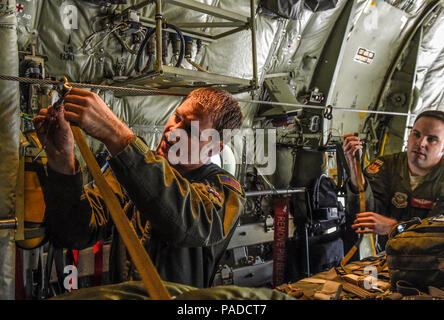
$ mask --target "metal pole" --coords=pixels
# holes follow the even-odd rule
[[[4,219],[0,220],[0,230],[13,229],[17,229],[17,219],[15,218],[12,218],[8,219]]]
[[[250,0],[250,17],[249,21],[251,30],[252,53],[253,73],[253,81],[252,85],[253,89],[257,89],[258,85],[257,81],[258,77],[257,76],[257,58],[256,53],[257,55],[256,48],[256,31],[254,13],[255,15],[255,9],[254,0]]]
[[[308,228],[306,224],[305,226],[305,237],[306,249],[306,253],[307,271],[307,277],[310,277],[310,264],[309,257],[310,259],[309,252],[309,245]]]
[[[266,190],[250,191],[246,191],[245,194],[246,197],[253,197],[269,195],[285,195],[298,193],[305,192],[305,188],[296,188],[292,189],[288,189],[272,190]]]
[[[155,16],[156,28],[156,72],[161,72],[162,70],[162,13],[161,8],[162,4],[162,0],[156,0],[156,12]]]

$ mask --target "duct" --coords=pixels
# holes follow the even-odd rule
[[[37,15],[41,2],[39,1],[27,1],[29,2],[19,4],[20,11],[18,8],[17,11],[17,24],[18,42],[18,46],[19,50],[23,50],[29,46],[29,44],[34,43],[37,35],[37,31],[35,28]]]
[[[271,70],[271,73],[292,72],[305,72],[312,73],[317,62],[316,60],[319,56],[322,50],[324,44],[329,35],[331,29],[345,4],[345,1],[339,1],[336,8],[322,12],[314,13],[307,9],[302,11],[300,20],[289,21],[286,27],[286,31],[278,50],[280,56]],[[313,64],[312,69],[307,70],[307,64]],[[307,62],[314,58],[313,62]],[[299,71],[302,67],[305,71]]]
[[[201,61],[197,60],[196,62],[213,73],[221,74],[246,79],[252,79],[253,75],[252,63],[251,38],[251,30],[245,30],[220,39],[216,42],[203,47]],[[221,8],[231,10],[248,17],[250,13],[249,1],[244,1],[240,3],[231,0],[221,2]],[[221,28],[217,32],[223,32],[229,29]],[[223,21],[214,17],[213,22]],[[258,45],[261,41],[257,39]]]
[[[430,22],[426,23],[423,29],[423,40],[419,49],[417,65],[417,77],[416,86],[419,93],[419,102],[412,111],[418,113],[424,110],[444,110],[444,84],[442,80],[444,76],[444,10],[442,4],[440,10]]]
[[[330,104],[334,107],[363,108],[375,107],[381,87],[386,85],[384,78],[392,62],[397,56],[399,48],[403,45],[406,38],[419,16],[430,1],[422,1],[419,9],[411,13],[407,13],[395,7],[384,1],[357,2],[353,9],[341,52],[326,104]],[[340,112],[334,112],[332,121],[328,123],[330,129],[339,128],[341,134],[348,132],[360,132],[364,119],[364,114]],[[357,48],[363,48],[374,52],[375,59],[368,64],[356,62]],[[384,32],[378,32],[381,25],[385,26]]]
[[[13,218],[15,214],[15,205],[19,172],[19,144],[20,138],[19,134],[20,130],[19,111],[19,86],[17,82],[0,81],[0,95],[2,98],[0,101],[0,139],[2,154],[2,165],[0,168],[0,219],[4,219]],[[17,29],[17,20],[15,15],[16,7],[16,1],[1,1],[2,5],[0,11],[0,40],[3,44],[8,43],[8,46],[3,46],[0,56],[0,69],[4,72],[13,75],[18,75],[18,66]],[[15,293],[15,254],[14,231],[10,230],[0,230],[0,299],[14,299]]]
[[[205,15],[205,14],[187,9],[182,8],[175,5],[172,5],[165,1],[164,8],[164,16],[168,18],[168,22],[172,23],[177,25],[182,22],[213,22],[214,17],[209,15]],[[218,6],[220,0],[202,0],[198,2],[201,2],[205,4],[214,6]],[[201,28],[198,30],[211,34],[215,31],[210,28],[204,29],[206,28]],[[229,9],[232,10],[232,8]]]

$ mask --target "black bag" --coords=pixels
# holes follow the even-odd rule
[[[396,225],[391,232],[386,247],[387,261],[390,274],[392,287],[395,288],[398,281],[404,281],[409,283],[419,290],[426,292],[428,286],[440,288],[444,288],[444,214],[442,215],[421,220],[418,218]]]
[[[338,266],[344,255],[344,244],[341,238],[345,221],[345,214],[343,206],[338,200],[336,192],[337,188],[335,181],[324,174],[321,174],[310,187],[306,188],[305,198],[297,197],[293,197],[293,212],[298,216],[295,218],[296,228],[295,233],[288,245],[289,259],[289,264],[287,267],[287,274],[288,278],[294,281],[302,277],[306,277],[308,271],[313,274],[325,271],[335,266]],[[306,214],[305,219],[298,213],[296,208],[300,208],[306,210]]]
[[[329,220],[340,219],[341,210],[343,214],[342,204],[338,200],[336,192],[337,191],[337,187],[335,182],[332,178],[328,177],[323,173],[318,179],[315,184],[313,192],[311,194],[311,200],[313,217],[316,219],[325,220]]]

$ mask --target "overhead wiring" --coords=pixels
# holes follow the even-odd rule
[[[122,28],[122,27],[126,27],[126,23],[119,23],[121,24],[116,25],[111,28],[106,28],[95,32],[90,35],[85,39],[83,44],[81,48],[83,49],[84,54],[88,54],[100,45],[107,39],[109,35]],[[100,40],[93,45],[90,44],[96,39],[96,37],[100,35],[103,35]]]

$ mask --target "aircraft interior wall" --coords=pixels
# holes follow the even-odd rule
[[[264,12],[265,0],[199,0],[191,1],[225,10],[253,21],[254,29],[246,22],[244,29],[221,37],[217,36],[234,29],[222,25],[227,19],[169,3],[162,0],[161,12],[169,24],[184,25],[193,41],[189,57],[178,68],[210,75],[184,81],[168,88],[168,83],[179,77],[151,82],[151,89],[182,93],[182,95],[135,95],[109,90],[91,89],[101,96],[112,111],[152,148],[156,147],[166,122],[191,88],[212,85],[211,73],[231,78],[234,84],[223,84],[239,101],[244,117],[240,144],[233,146],[219,160],[240,182],[249,196],[236,231],[215,279],[215,285],[229,284],[252,287],[271,286],[273,281],[274,197],[279,193],[289,195],[289,190],[303,187],[304,174],[316,176],[323,173],[338,181],[336,145],[345,133],[358,133],[366,142],[365,165],[384,152],[393,153],[405,149],[407,133],[415,118],[388,113],[411,114],[427,110],[444,110],[444,1],[430,0],[406,1],[380,0],[326,1],[334,4],[326,10],[316,11],[300,3],[294,19]],[[0,55],[0,75],[27,76],[19,69],[26,57],[42,66],[37,77],[56,80],[66,77],[69,82],[109,86],[131,86],[142,73],[136,72],[137,50],[146,32],[126,26],[110,30],[122,21],[110,19],[112,14],[142,4],[128,19],[155,26],[156,1],[128,0],[117,6],[118,1],[50,0],[2,0],[0,10],[0,40],[3,46]],[[18,82],[1,80],[0,140],[3,157],[0,169],[0,220],[23,216],[22,164],[24,153],[23,134],[34,130],[30,121],[19,117],[20,112],[36,115],[45,103],[54,103],[43,88],[33,90],[28,102],[24,102]],[[304,192],[291,195],[288,237],[295,240],[288,249],[296,256],[287,261],[294,266],[286,274],[287,280],[295,280],[330,267],[348,251],[342,244],[324,250],[332,250],[321,264],[312,263],[310,273],[303,243],[307,231]],[[15,299],[16,241],[24,238],[23,225],[15,230],[0,230],[0,299]],[[46,249],[40,247],[30,250],[18,249],[28,299],[38,296],[31,287],[40,263],[47,257]],[[258,159],[248,163],[245,159],[260,147],[256,142],[264,131],[266,146],[272,134],[276,150],[273,171]],[[85,286],[91,285],[91,249],[83,252]],[[104,159],[106,148],[94,138],[85,137],[94,155]],[[171,68],[178,63],[170,40],[162,62]],[[85,163],[76,148],[85,181],[92,180]],[[343,228],[340,216],[335,218],[334,235]],[[51,282],[57,282],[56,270],[51,270]],[[369,248],[363,246],[361,256],[366,256]],[[192,28],[186,23],[207,24]],[[233,165],[234,156],[242,161]],[[210,27],[219,22],[222,27]],[[341,193],[339,201],[346,201]],[[369,111],[389,112],[377,114]],[[154,55],[151,68],[155,67]]]

